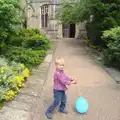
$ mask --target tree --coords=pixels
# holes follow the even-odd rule
[[[64,23],[75,23],[79,22],[84,21],[86,20],[87,22],[86,26],[88,39],[94,44],[102,46],[105,46],[105,44],[101,39],[102,32],[105,30],[107,30],[113,27],[120,26],[120,13],[119,15],[120,9],[120,0],[78,0],[73,3],[75,4],[70,4],[70,2],[66,1],[62,3],[61,7],[60,16],[60,20]]]
[[[15,30],[18,25],[20,25],[21,21],[21,17],[20,10],[19,0],[0,0],[0,46],[2,47],[8,38],[10,34],[13,34],[11,33],[15,32]]]
[[[89,6],[90,0],[77,0],[73,2],[72,0],[66,0],[64,1],[63,1],[61,6],[60,15],[59,14],[60,20],[64,23],[76,23],[82,21],[84,21],[86,18],[87,20],[90,15],[89,12]]]

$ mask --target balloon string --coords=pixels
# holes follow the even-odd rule
[[[82,96],[81,92],[79,87],[80,87],[78,83],[77,85],[77,90],[79,97]]]

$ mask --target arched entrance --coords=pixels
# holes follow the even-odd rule
[[[62,27],[63,38],[74,38],[75,36],[76,29],[75,24],[63,24]]]

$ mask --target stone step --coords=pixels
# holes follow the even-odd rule
[[[58,31],[51,29],[43,29],[41,30],[43,34],[45,34],[48,38],[49,39],[58,39],[57,35],[58,37],[57,32]]]

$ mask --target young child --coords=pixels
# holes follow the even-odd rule
[[[53,104],[47,109],[46,113],[45,113],[48,119],[52,119],[52,113],[57,106],[59,106],[59,112],[66,114],[67,114],[67,111],[65,107],[66,107],[66,99],[67,99],[65,91],[67,90],[67,85],[74,84],[76,84],[76,80],[69,77],[65,74],[63,68],[64,70],[64,58],[60,57],[57,57],[56,60],[55,65],[56,63],[56,70],[54,74],[54,90],[53,88],[54,99]]]

